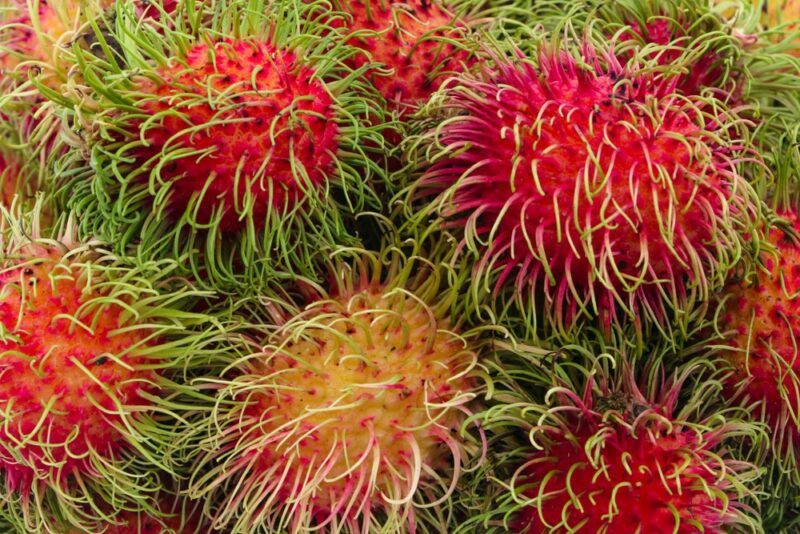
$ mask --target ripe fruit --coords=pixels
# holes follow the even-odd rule
[[[800,335],[800,247],[797,243],[800,226],[796,213],[788,212],[784,215],[789,224],[789,233],[778,227],[770,229],[767,241],[775,250],[762,256],[763,267],[758,269],[752,278],[732,284],[727,288],[718,331],[727,333],[727,350],[722,351],[732,370],[726,382],[726,395],[732,400],[749,407],[756,418],[765,421],[769,426],[774,445],[774,450],[781,464],[793,478],[797,479],[797,444],[800,437],[800,383],[797,378],[800,367],[797,351],[797,340]]]
[[[84,95],[62,112],[72,115],[75,129],[85,132],[86,152],[71,150],[57,165],[73,170],[58,179],[59,199],[67,206],[82,210],[82,231],[108,239],[122,250],[138,241],[146,258],[188,256],[201,282],[217,289],[235,286],[250,288],[279,271],[313,275],[316,260],[334,243],[353,244],[351,215],[381,205],[373,189],[385,172],[367,151],[379,151],[382,112],[373,108],[366,80],[346,67],[343,60],[354,52],[336,39],[329,28],[319,22],[321,5],[288,1],[256,3],[237,1],[221,4],[186,4],[176,20],[165,10],[158,25],[140,24],[131,6],[122,7],[102,38],[119,42],[119,61],[111,62],[85,51],[77,51],[86,84],[75,88],[74,95]],[[208,23],[187,29],[185,20],[205,19]],[[247,25],[232,25],[232,20],[246,20]]]
[[[372,68],[370,79],[392,109],[402,113],[412,111],[427,101],[448,76],[461,72],[469,59],[469,53],[462,43],[468,30],[466,22],[462,20],[445,4],[437,0],[414,0],[410,2],[401,2],[394,0],[340,0],[337,7],[351,17],[345,24],[349,31],[356,32],[349,43],[365,51],[350,62],[355,69],[371,62],[378,64]]]
[[[0,320],[6,333],[0,347],[4,355],[2,366],[3,381],[0,385],[0,404],[3,408],[5,425],[0,432],[0,443],[4,444],[0,461],[7,485],[26,493],[37,478],[57,485],[66,484],[66,478],[74,472],[91,473],[94,469],[90,450],[112,458],[129,445],[116,427],[120,425],[120,417],[113,413],[116,407],[146,404],[141,394],[154,392],[154,373],[144,369],[147,359],[126,355],[134,348],[146,342],[146,332],[115,333],[124,326],[124,307],[118,305],[100,306],[105,294],[87,288],[85,267],[62,261],[63,255],[56,251],[41,250],[31,254],[11,268],[7,263],[0,279],[3,289]]]
[[[158,391],[169,382],[160,372],[180,356],[183,341],[169,339],[170,330],[184,328],[170,323],[178,314],[193,322],[197,314],[182,314],[177,306],[192,295],[184,288],[167,293],[164,281],[175,267],[164,263],[133,269],[96,250],[97,242],[83,245],[74,242],[75,229],[69,222],[56,239],[45,238],[38,228],[40,204],[21,221],[4,210],[0,282],[0,479],[7,493],[0,497],[0,507],[16,508],[12,515],[21,519],[24,530],[52,530],[52,524],[92,525],[100,508],[109,507],[114,513],[122,496],[138,504],[158,481],[151,464],[161,464],[161,457],[141,453],[145,442],[156,448],[158,441],[168,439],[169,433],[163,429],[146,439],[142,431],[159,425]]]
[[[193,46],[181,62],[172,61],[157,71],[158,81],[142,79],[136,90],[149,96],[141,102],[142,114],[131,126],[146,141],[131,154],[141,167],[163,166],[159,178],[170,185],[171,193],[167,208],[180,218],[196,196],[195,217],[203,225],[212,221],[214,210],[221,210],[220,230],[229,231],[242,227],[241,215],[247,210],[257,228],[265,225],[269,210],[290,211],[302,204],[305,197],[323,193],[326,177],[334,174],[340,134],[335,117],[334,100],[314,70],[302,64],[295,53],[277,48],[267,41],[227,40],[209,46],[202,43]],[[220,112],[219,105],[206,99],[208,92],[222,94],[234,87],[233,106],[226,112]],[[192,152],[187,156],[162,159],[162,151],[173,147]],[[153,116],[164,118],[159,122],[150,121]],[[178,104],[175,99],[178,94],[183,103]]]
[[[669,376],[656,360],[637,370],[618,357],[605,354],[600,358],[569,360],[552,355],[559,362],[506,354],[502,370],[505,378],[495,396],[504,400],[478,417],[489,432],[497,434],[497,442],[489,442],[498,459],[493,468],[494,498],[485,508],[485,515],[473,518],[475,525],[502,524],[511,531],[523,533],[558,532],[721,532],[738,527],[755,529],[756,521],[746,504],[759,474],[755,466],[737,461],[730,448],[738,437],[758,437],[758,428],[739,419],[735,412],[715,409],[712,405],[720,385],[695,362]],[[518,426],[526,440],[521,444],[510,442],[509,431]],[[544,398],[537,393],[547,387]]]
[[[461,241],[452,260],[474,264],[471,294],[476,310],[485,303],[502,315],[507,314],[509,301],[522,309],[526,328],[534,328],[542,315],[559,332],[570,329],[579,317],[597,321],[605,329],[620,323],[655,323],[667,331],[724,281],[740,252],[743,228],[748,228],[753,194],[734,162],[743,141],[732,112],[705,100],[675,95],[664,87],[676,82],[618,64],[616,58],[587,46],[576,52],[543,50],[538,58],[497,59],[480,78],[467,78],[449,92],[441,110],[453,118],[418,138],[418,152],[432,162],[410,188],[409,201],[419,206],[411,225],[427,225],[431,216]]]
[[[439,311],[441,303],[429,302],[438,295],[438,275],[415,261],[404,263],[389,253],[381,258],[364,253],[353,268],[341,261],[332,273],[330,293],[308,289],[309,304],[273,301],[250,319],[236,318],[234,324],[253,323],[237,332],[238,341],[227,349],[228,359],[221,363],[222,372],[197,381],[198,386],[217,395],[189,424],[184,448],[193,466],[188,495],[218,504],[212,511],[214,523],[235,532],[272,531],[308,532],[324,527],[336,532],[359,532],[413,528],[446,528],[446,515],[441,508],[454,490],[460,472],[480,451],[480,446],[459,432],[481,384],[475,373],[476,355],[468,336]],[[279,321],[276,330],[269,327],[270,319]],[[263,342],[259,341],[261,331],[270,332]],[[382,272],[379,266],[384,260],[390,265]]]

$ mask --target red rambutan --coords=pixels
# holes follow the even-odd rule
[[[408,2],[393,0],[339,0],[337,7],[351,17],[346,24],[349,31],[358,32],[350,39],[350,43],[366,52],[355,56],[351,62],[356,69],[370,63],[377,63],[381,68],[391,70],[389,74],[373,70],[370,79],[393,109],[402,112],[415,109],[426,102],[448,76],[462,71],[469,58],[469,52],[459,44],[467,31],[467,23],[454,14],[446,5],[438,0],[415,0]]]
[[[778,226],[770,230],[767,241],[775,250],[762,256],[763,267],[756,271],[753,278],[729,285],[723,306],[719,313],[719,330],[728,334],[728,348],[722,352],[733,370],[726,383],[726,396],[751,407],[756,417],[769,425],[776,453],[789,472],[797,478],[798,454],[800,447],[800,359],[798,355],[798,340],[800,336],[800,247],[797,240],[800,233],[800,222],[795,212],[788,212],[784,215],[789,224],[790,234]]]
[[[739,120],[718,102],[683,96],[665,89],[673,82],[620,65],[611,54],[602,55],[586,44],[579,53],[542,51],[537,62],[525,57],[497,60],[480,79],[466,79],[446,93],[441,108],[453,117],[416,141],[428,164],[419,180],[410,189],[411,201],[419,207],[421,198],[427,201],[410,224],[427,226],[432,215],[462,237],[456,255],[476,261],[471,296],[478,302],[493,287],[492,305],[505,314],[509,299],[522,306],[529,325],[536,323],[538,292],[544,290],[545,317],[556,327],[570,326],[578,316],[598,317],[605,328],[625,318],[638,324],[649,319],[664,328],[723,284],[740,253],[743,229],[751,227],[753,192],[736,167],[743,153]]]
[[[15,266],[5,268],[0,276],[3,292],[0,308],[0,322],[5,333],[0,348],[4,355],[0,373],[0,400],[4,424],[0,432],[0,443],[7,445],[0,450],[0,469],[4,472],[7,486],[26,492],[35,479],[44,478],[50,473],[58,473],[55,482],[61,484],[73,471],[94,472],[90,450],[113,457],[126,447],[125,437],[116,429],[121,423],[116,407],[144,404],[142,393],[154,391],[152,371],[136,369],[143,367],[147,360],[128,355],[133,348],[145,342],[146,331],[123,332],[125,307],[118,305],[100,305],[104,294],[87,289],[88,281],[56,252],[42,251],[29,254]]]
[[[441,312],[440,304],[427,304],[438,292],[438,277],[415,261],[372,257],[366,254],[354,271],[342,262],[334,273],[336,288],[329,296],[314,289],[310,304],[300,308],[271,301],[269,307],[280,325],[261,342],[258,332],[266,327],[256,324],[244,332],[223,372],[196,384],[217,394],[211,412],[191,421],[184,449],[194,467],[188,495],[209,500],[208,512],[216,525],[243,533],[257,530],[307,532],[323,529],[335,532],[399,531],[429,524],[445,530],[449,519],[443,510],[464,466],[481,454],[480,444],[459,432],[469,412],[466,404],[475,398],[482,384],[476,373],[476,356],[471,343]],[[380,261],[391,265],[382,273]]]
[[[224,4],[183,3],[176,19],[164,10],[159,24],[139,24],[131,5],[124,5],[98,38],[117,42],[119,61],[110,62],[86,50],[76,50],[82,74],[70,96],[81,95],[65,113],[71,114],[77,131],[85,132],[81,150],[69,150],[57,165],[72,171],[58,176],[58,196],[66,206],[80,208],[82,230],[124,248],[137,241],[148,258],[189,256],[199,279],[217,288],[240,282],[240,277],[263,281],[265,271],[286,270],[312,276],[319,253],[334,244],[355,244],[354,215],[381,206],[375,188],[386,174],[371,152],[382,152],[382,116],[363,71],[354,71],[344,63],[357,51],[338,41],[332,28],[322,23],[321,4],[287,1],[253,3],[238,0]],[[190,31],[183,21],[197,18],[208,22]],[[240,18],[249,24],[229,26]]]
[[[241,213],[248,209],[256,225],[264,225],[269,209],[292,210],[304,197],[323,194],[326,177],[334,173],[340,133],[335,118],[334,99],[312,69],[299,62],[296,53],[277,48],[266,41],[225,40],[210,46],[201,43],[193,46],[182,61],[174,60],[158,70],[158,80],[144,79],[137,90],[149,97],[141,101],[142,117],[131,126],[146,141],[133,155],[143,168],[159,167],[161,178],[171,189],[169,209],[180,215],[185,211],[193,197],[201,197],[196,206],[196,219],[207,224],[216,209],[222,209],[221,230],[231,230],[241,227]],[[209,91],[215,94],[233,93],[232,104],[227,110],[208,98]],[[182,155],[163,160],[163,152],[178,149]],[[156,122],[151,117],[163,117]]]
[[[700,371],[702,365],[692,364],[670,377],[655,363],[637,377],[630,365],[607,355],[596,360],[588,358],[586,370],[577,362],[544,363],[540,366],[526,357],[505,361],[501,368],[507,378],[493,394],[504,401],[479,416],[487,430],[505,436],[506,444],[489,445],[500,460],[494,464],[497,494],[483,517],[477,516],[472,521],[498,525],[498,519],[511,531],[532,533],[551,532],[608,533],[617,532],[724,532],[737,525],[756,528],[757,521],[744,500],[752,496],[758,474],[756,466],[736,460],[729,447],[742,435],[759,436],[758,428],[736,418],[735,413],[709,409],[721,386],[719,381]],[[509,426],[520,426],[529,440],[523,445],[508,443]],[[538,403],[534,392],[546,387],[545,403]]]

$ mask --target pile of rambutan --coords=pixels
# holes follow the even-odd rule
[[[800,528],[800,1],[757,0],[0,0],[0,534],[604,533],[797,532]]]

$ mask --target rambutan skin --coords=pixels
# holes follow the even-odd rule
[[[174,13],[159,10],[159,20],[137,24],[136,6],[128,2],[117,6],[118,15],[94,33],[98,42],[115,43],[113,53],[120,61],[107,61],[108,51],[75,49],[78,73],[67,96],[52,103],[81,137],[61,135],[60,147],[66,149],[53,165],[71,171],[57,174],[52,185],[58,204],[82,212],[81,235],[96,236],[115,245],[115,252],[123,254],[134,244],[145,258],[187,258],[186,272],[208,289],[254,293],[279,274],[292,273],[314,277],[320,261],[332,246],[357,244],[359,228],[355,218],[366,212],[379,212],[384,201],[377,191],[390,189],[382,131],[390,121],[363,69],[353,71],[345,62],[357,52],[336,29],[326,23],[330,8],[317,2],[235,0],[228,3],[180,3]],[[248,20],[241,28],[231,21]]]
[[[0,431],[0,470],[4,471],[7,485],[25,492],[33,481],[56,471],[55,483],[65,483],[65,477],[75,470],[93,474],[91,450],[110,458],[127,446],[124,438],[115,427],[121,423],[116,407],[147,404],[141,394],[154,391],[152,371],[140,370],[147,362],[128,353],[146,341],[146,332],[120,333],[125,323],[120,319],[126,308],[117,304],[101,305],[102,293],[92,293],[80,268],[75,270],[55,256],[44,255],[3,271],[0,280],[3,288],[0,303],[0,319],[4,332],[0,347],[4,355],[0,364],[0,402],[4,423]],[[90,314],[85,313],[87,306],[97,308]]]
[[[144,79],[137,89],[147,96],[141,103],[143,114],[132,126],[147,142],[134,153],[141,168],[159,167],[159,179],[171,185],[170,210],[179,216],[187,209],[193,196],[202,195],[202,201],[197,204],[196,219],[207,224],[220,204],[224,213],[220,223],[221,230],[235,230],[241,226],[240,215],[248,208],[256,225],[263,226],[269,209],[291,210],[307,196],[320,195],[327,177],[334,173],[339,131],[335,118],[334,100],[312,69],[299,63],[294,53],[278,49],[266,41],[239,41],[228,39],[210,46],[200,43],[190,49],[184,61],[173,61],[158,71],[158,80]],[[233,105],[224,109],[206,96],[233,92]],[[163,162],[164,150],[188,152],[188,156],[176,156]]]
[[[6,490],[0,496],[0,504],[20,531],[63,534],[73,528],[96,533],[98,524],[122,511],[153,509],[148,500],[162,485],[160,472],[174,475],[166,451],[175,431],[163,423],[165,406],[161,391],[166,387],[181,390],[177,370],[187,349],[196,356],[203,352],[201,339],[190,332],[197,323],[208,324],[209,316],[193,312],[197,299],[209,296],[172,277],[177,266],[169,260],[132,264],[104,249],[99,241],[77,242],[74,216],[64,217],[54,227],[41,231],[43,200],[39,197],[32,208],[16,205],[0,209],[0,448],[0,482]]]
[[[731,448],[742,435],[757,441],[761,435],[758,425],[746,422],[738,411],[725,409],[714,403],[721,390],[720,374],[706,361],[696,360],[667,375],[659,356],[637,368],[617,353],[595,357],[580,354],[542,354],[516,352],[503,355],[497,368],[500,375],[494,395],[503,400],[476,416],[489,434],[490,449],[495,453],[489,488],[482,489],[490,501],[472,516],[462,531],[493,524],[492,532],[681,532],[729,532],[738,528],[759,531],[758,519],[748,503],[757,487],[758,467],[740,460]],[[512,439],[512,428],[519,428],[521,440]]]
[[[742,249],[742,230],[749,227],[754,210],[753,192],[737,169],[735,159],[741,155],[736,124],[720,104],[673,94],[674,82],[625,67],[587,45],[579,52],[542,52],[538,60],[498,58],[480,79],[467,78],[444,95],[440,110],[453,118],[417,139],[418,149],[433,164],[422,167],[422,175],[409,189],[409,201],[418,206],[410,225],[426,225],[431,217],[462,241],[456,253],[476,265],[471,291],[478,302],[491,289],[493,306],[502,311],[510,299],[527,310],[537,309],[535,292],[543,288],[547,322],[559,330],[569,329],[578,317],[596,319],[605,328],[623,322],[668,324],[674,311],[687,310],[722,285]]]
[[[722,352],[732,371],[726,382],[726,394],[729,399],[752,407],[755,416],[769,424],[777,456],[794,471],[797,465],[797,445],[800,435],[800,384],[798,377],[800,366],[797,352],[797,340],[800,335],[800,248],[796,239],[800,232],[800,222],[795,211],[782,214],[788,223],[786,227],[775,226],[768,232],[766,244],[773,249],[762,253],[762,266],[756,269],[752,277],[729,284],[723,296],[723,306],[719,313],[718,330],[727,334]]]
[[[714,462],[714,458],[692,429],[669,430],[669,421],[663,425],[639,426],[632,431],[627,425],[631,420],[617,424],[592,424],[567,436],[554,432],[547,437],[548,444],[544,451],[531,454],[529,467],[520,475],[522,480],[528,481],[536,487],[527,493],[531,499],[544,494],[540,506],[524,509],[517,520],[521,532],[538,533],[560,528],[589,532],[676,532],[680,533],[723,532],[727,514],[720,512],[724,498],[709,492],[708,488],[716,485],[717,472],[723,472],[724,464],[710,472],[705,462]],[[594,448],[591,443],[602,437],[602,447]],[[577,498],[573,500],[569,492],[574,492]]]
[[[353,68],[359,68],[371,62],[383,69],[391,69],[391,74],[377,72],[377,68],[373,67],[370,79],[387,102],[394,110],[402,113],[413,110],[427,101],[448,76],[462,71],[471,61],[468,50],[458,46],[468,32],[466,21],[461,21],[443,2],[427,0],[414,0],[410,2],[400,2],[393,0],[340,0],[336,7],[349,16],[346,25],[348,31],[357,32],[348,42],[366,52],[354,57],[351,61]]]
[[[446,528],[447,517],[439,507],[449,500],[462,468],[479,460],[481,449],[477,436],[463,434],[461,428],[483,383],[477,376],[476,355],[468,335],[426,303],[437,285],[424,280],[432,274],[422,265],[400,267],[393,259],[384,271],[375,264],[338,264],[333,290],[323,293],[309,287],[305,306],[274,300],[266,310],[234,323],[251,325],[234,333],[240,340],[229,348],[222,373],[197,380],[198,387],[215,395],[208,414],[192,416],[182,446],[192,471],[188,495],[215,504],[208,517],[216,524],[236,532],[309,532],[318,527],[340,532],[402,531],[408,528]],[[279,323],[263,342],[254,345],[249,340],[266,327],[253,322],[266,311]]]

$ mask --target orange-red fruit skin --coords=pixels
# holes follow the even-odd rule
[[[80,309],[92,294],[81,280],[54,256],[43,256],[38,263],[5,270],[0,276],[0,321],[5,333],[0,342],[0,409],[4,423],[0,428],[0,466],[9,487],[23,491],[37,478],[49,477],[50,483],[63,484],[74,470],[89,476],[95,474],[91,462],[94,453],[109,459],[127,447],[125,439],[113,425],[120,425],[120,417],[115,399],[124,406],[149,404],[141,395],[152,390],[153,371],[138,369],[146,360],[126,353],[134,345],[142,343],[144,334],[136,332],[119,333],[123,308],[117,304],[108,306],[96,312]],[[74,323],[69,317],[81,318],[90,331]],[[12,455],[12,451],[24,459],[20,464]],[[34,439],[22,441],[32,433]]]
[[[768,236],[768,242],[776,248],[774,253],[762,257],[765,270],[757,271],[755,280],[742,282],[729,286],[722,316],[722,330],[733,332],[728,342],[733,349],[724,353],[734,371],[728,380],[727,395],[752,403],[758,402],[762,405],[757,409],[771,427],[771,434],[786,446],[792,443],[795,448],[800,438],[800,425],[797,418],[800,411],[800,386],[797,378],[800,368],[797,346],[800,339],[800,247],[781,229],[773,227]],[[794,212],[786,215],[795,232],[800,232],[800,222]]]
[[[362,49],[370,55],[360,54],[350,63],[356,68],[363,66],[370,60],[394,71],[388,76],[372,72],[371,79],[376,88],[387,101],[392,108],[402,112],[423,104],[437,90],[448,76],[460,72],[463,64],[469,61],[469,54],[448,40],[463,40],[464,25],[439,2],[428,0],[414,0],[406,3],[390,0],[342,0],[342,9],[353,18],[348,23],[348,30],[377,32],[375,35],[364,34],[350,38],[349,44]]]
[[[136,156],[141,165],[149,161],[150,168],[162,162],[161,179],[170,183],[171,193],[168,209],[178,215],[183,213],[193,196],[202,193],[209,178],[211,183],[197,209],[197,220],[209,223],[214,209],[222,205],[224,212],[220,226],[222,230],[239,230],[244,223],[239,220],[247,192],[255,198],[251,210],[255,226],[263,226],[268,209],[291,209],[307,195],[313,196],[335,170],[339,131],[335,115],[333,98],[311,68],[301,64],[301,58],[289,51],[277,49],[268,42],[225,40],[210,47],[201,43],[191,48],[185,62],[173,61],[158,70],[160,81],[142,80],[138,90],[149,96],[140,103],[146,117],[134,124],[150,146],[138,148]],[[168,155],[177,148],[198,151],[195,155],[176,157]],[[159,112],[166,115],[145,126],[144,121]],[[216,107],[208,100],[209,91],[221,103]],[[301,178],[299,167],[304,168],[308,178]]]

